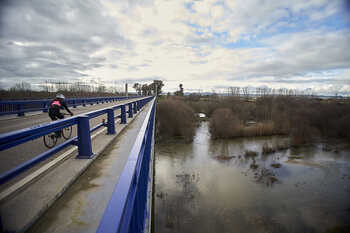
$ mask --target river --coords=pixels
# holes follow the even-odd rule
[[[257,233],[270,232],[290,233],[321,232],[336,232],[329,229],[336,230],[350,223],[350,147],[340,144],[325,147],[323,144],[310,145],[297,148],[281,148],[276,153],[262,154],[263,145],[285,145],[289,142],[287,137],[242,138],[227,140],[211,140],[207,122],[203,122],[196,130],[196,134],[193,142],[189,144],[178,142],[156,145],[155,178],[154,228],[156,233],[178,232],[185,233],[214,233],[253,232]],[[257,152],[257,156],[245,156],[247,150]]]

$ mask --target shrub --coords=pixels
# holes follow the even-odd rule
[[[274,123],[270,121],[269,122],[265,122],[257,123],[253,125],[248,126],[243,128],[242,135],[247,137],[258,136],[270,136],[274,135]]]
[[[245,152],[245,156],[248,157],[254,157],[258,155],[258,152],[249,150],[246,150]]]
[[[231,109],[226,108],[222,108],[214,111],[210,120],[210,129],[211,135],[213,139],[222,138],[231,138],[236,136],[240,136],[241,132],[241,126],[240,121],[237,116],[234,115]]]
[[[266,143],[265,142],[262,148],[262,154],[267,155],[265,154],[270,154],[276,152],[276,149],[272,147],[271,147]]]
[[[275,146],[276,150],[277,151],[286,150],[290,147],[288,143],[289,142],[282,142],[284,143],[279,143]]]
[[[157,105],[157,113],[156,118],[157,122],[156,126],[157,126],[156,130],[157,134],[157,140],[165,140],[169,139],[173,137],[182,137],[185,141],[189,142],[193,140],[194,133],[195,129],[195,116],[193,111],[185,102],[177,100],[172,100],[168,100],[160,101]]]
[[[204,112],[208,117],[215,118],[212,122],[212,126],[220,126],[222,129],[212,127],[213,138],[218,138],[220,137],[225,138],[239,136],[257,136],[282,135],[290,135],[292,145],[299,145],[310,142],[320,137],[350,139],[350,99],[330,99],[326,100],[297,96],[279,95],[281,96],[262,96],[255,99],[248,100],[235,96],[220,98],[206,98],[205,101],[201,98],[188,98],[187,102],[198,112]],[[238,129],[233,133],[230,125],[226,121],[216,124],[216,122],[225,117],[216,116],[219,109],[230,109],[236,121],[244,122],[250,120],[258,123],[244,127],[240,123]]]

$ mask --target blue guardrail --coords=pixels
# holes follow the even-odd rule
[[[33,100],[11,101],[0,101],[0,115],[7,115],[16,114],[19,116],[24,116],[25,113],[28,112],[40,111],[47,112],[50,103],[53,99],[43,99],[41,100]],[[117,97],[107,97],[85,98],[76,98],[66,99],[66,104],[70,107],[76,108],[76,107],[81,105],[83,106],[96,104],[108,102],[113,102],[128,99],[137,98],[140,96],[132,96],[128,97],[122,96]]]
[[[153,172],[151,171],[153,159],[152,150],[154,142],[154,133],[155,111],[156,102],[154,101],[152,107],[148,113],[134,144],[129,157],[124,168],[110,200],[107,206],[96,233],[134,233],[149,232],[150,228],[151,211],[150,198],[150,191],[152,187],[152,176]]]
[[[0,134],[0,151],[8,149],[29,141],[57,131],[73,125],[77,125],[77,136],[66,141],[52,148],[24,163],[0,175],[0,185],[6,182],[40,162],[48,158],[57,152],[70,145],[76,145],[78,148],[78,154],[77,158],[90,158],[93,156],[91,144],[91,138],[90,133],[105,125],[107,128],[107,134],[115,134],[115,118],[121,118],[120,124],[127,124],[127,117],[131,117],[146,104],[155,97],[146,97],[144,98],[129,102],[130,103],[120,104],[73,117],[43,124],[20,130],[3,134]],[[107,123],[101,123],[92,128],[89,125],[89,119],[104,115],[102,114],[107,114]],[[114,111],[118,109],[121,110],[119,115],[115,116]]]

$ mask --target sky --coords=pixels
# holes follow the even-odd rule
[[[79,81],[91,82],[100,80],[109,85],[128,83],[149,83],[156,79],[164,82],[164,92],[176,92],[181,82],[186,92],[213,91],[218,93],[226,91],[228,87],[252,87],[288,88],[300,90],[311,90],[315,93],[350,95],[350,1],[345,0],[195,0],[48,0],[0,0],[0,88],[8,88],[19,82],[28,82],[35,88],[46,80],[51,80],[72,82]]]

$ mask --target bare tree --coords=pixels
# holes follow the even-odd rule
[[[103,84],[99,84],[97,88],[97,92],[100,93],[105,93],[106,91],[106,86]]]
[[[249,97],[250,92],[249,94],[249,88],[247,87],[243,87],[242,90],[244,96],[247,100]]]
[[[139,95],[141,95],[142,87],[142,85],[138,83],[135,83],[133,86],[133,87],[136,91],[138,94]]]
[[[239,96],[240,94],[240,87],[229,87],[230,93],[232,96]]]
[[[26,82],[20,82],[22,83],[17,83],[12,87],[9,89],[12,91],[30,91],[31,89],[31,84]]]

